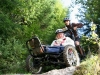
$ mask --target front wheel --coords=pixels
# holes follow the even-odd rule
[[[65,47],[63,53],[64,63],[65,61],[66,66],[70,67],[71,66],[79,66],[80,62],[79,56],[75,48],[76,47],[71,46],[73,45],[68,45],[66,46]]]
[[[41,60],[39,57],[35,57],[35,58],[30,55],[26,58],[26,69],[27,71],[32,73],[35,74],[40,73],[42,71]]]

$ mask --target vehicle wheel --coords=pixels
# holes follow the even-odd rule
[[[32,73],[35,74],[40,73],[42,70],[41,62],[39,57],[37,57],[33,58],[30,54],[26,59],[26,69],[27,71]]]
[[[74,66],[79,66],[80,62],[79,56],[75,48],[76,47],[70,46],[72,45],[69,45],[65,46],[63,53],[63,55],[64,61],[67,67]]]

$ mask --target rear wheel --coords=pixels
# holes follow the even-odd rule
[[[30,55],[26,58],[26,67],[27,71],[32,73],[35,74],[40,73],[42,70],[41,61],[39,60],[42,60],[38,57],[35,58]]]
[[[76,47],[70,46],[72,45],[68,45],[66,46],[65,47],[63,52],[63,56],[66,66],[70,67],[68,66],[79,66],[80,62],[79,56],[75,48]]]

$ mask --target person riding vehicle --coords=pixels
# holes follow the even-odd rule
[[[58,29],[55,31],[56,37],[56,38],[51,44],[51,46],[60,46],[73,45],[71,46],[75,47],[75,43],[74,42],[70,37],[66,37],[64,34],[64,31],[62,29]],[[41,46],[40,48],[40,52],[43,53],[44,51],[44,47]]]
[[[55,33],[56,35],[56,40],[53,41],[51,45],[52,46],[62,46],[71,45],[75,47],[74,41],[70,38],[65,36],[64,33],[65,32],[61,29],[57,29]]]
[[[65,36],[69,37],[74,40],[76,47],[76,48],[80,54],[80,55],[82,58],[84,53],[80,45],[80,39],[77,32],[77,28],[80,28],[84,25],[81,23],[72,23],[71,25],[70,20],[70,19],[66,17],[67,18],[64,18],[63,22],[65,23],[65,27],[61,29],[65,30],[64,31]]]

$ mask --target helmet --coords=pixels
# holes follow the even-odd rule
[[[64,18],[63,22],[68,21],[70,21],[69,18]]]
[[[63,29],[57,29],[55,33],[58,34],[59,33],[63,33],[64,32]]]

